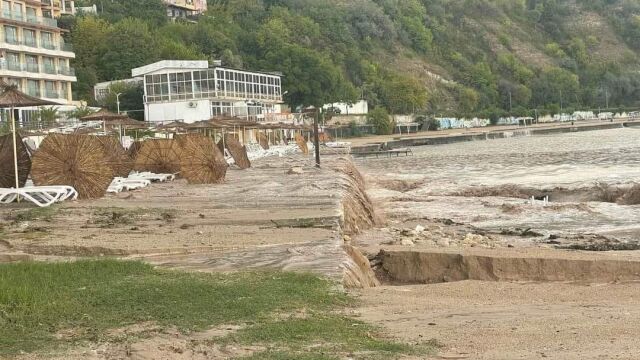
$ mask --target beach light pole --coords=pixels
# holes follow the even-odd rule
[[[318,168],[320,168],[320,158],[319,137],[319,123],[320,109],[316,107],[316,110],[314,118],[314,150],[315,154],[316,166]]]
[[[120,103],[119,98],[122,94],[123,93],[118,93],[116,94],[117,110],[117,114],[120,115]],[[120,143],[122,144],[123,137],[122,130],[122,126],[120,126],[119,129],[119,135]],[[105,128],[105,133],[106,131],[106,126]]]
[[[122,94],[123,93],[118,93],[116,94],[117,110],[117,114],[120,115],[120,103],[119,98]]]

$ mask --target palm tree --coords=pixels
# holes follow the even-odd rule
[[[74,110],[68,113],[68,117],[70,118],[74,118],[79,120],[84,117],[88,115],[93,114],[95,111],[89,107],[85,105],[83,105],[78,107]]]
[[[53,106],[49,107],[41,107],[39,111],[39,117],[41,126],[46,127],[50,127],[55,124],[59,117],[58,108]]]

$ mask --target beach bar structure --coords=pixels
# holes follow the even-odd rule
[[[217,116],[232,116],[255,122],[263,122],[268,114],[278,113],[283,100],[280,74],[274,73],[250,71],[228,68],[216,65],[210,66],[209,61],[194,61],[164,60],[138,68],[132,69],[132,77],[143,79],[145,116],[146,120],[151,123],[178,121],[186,123],[208,120]]]

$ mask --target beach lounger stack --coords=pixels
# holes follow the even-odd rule
[[[166,182],[175,180],[175,174],[157,174],[149,172],[137,172],[131,174],[126,178],[116,177],[110,185],[107,192],[112,194],[119,193],[123,191],[130,191],[144,188],[148,186],[153,182]]]

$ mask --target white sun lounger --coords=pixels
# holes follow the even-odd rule
[[[32,190],[37,192],[41,191],[48,194],[57,199],[56,201],[77,200],[78,194],[74,187],[68,186],[64,186],[24,186],[23,190],[31,191]]]
[[[175,174],[157,174],[149,172],[141,172],[139,173],[134,173],[129,175],[128,179],[133,180],[147,180],[153,182],[162,182],[171,181],[175,180]]]
[[[47,207],[57,202],[63,201],[72,198],[77,197],[77,193],[75,189],[63,186],[58,187],[54,186],[49,186],[47,187],[29,187],[16,189],[12,188],[0,188],[0,203],[8,204],[15,201],[19,198],[24,199],[40,207]]]
[[[115,177],[111,185],[122,185],[123,190],[129,191],[143,188],[148,186],[151,184],[151,180],[141,179],[133,179],[129,178]]]

